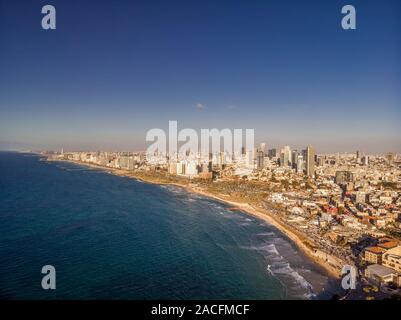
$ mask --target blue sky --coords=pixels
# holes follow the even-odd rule
[[[257,142],[266,142],[268,148],[289,145],[298,148],[311,144],[320,152],[360,150],[366,152],[401,152],[401,4],[400,0],[328,1],[267,1],[88,1],[65,0],[61,1],[0,0],[0,148],[26,146],[47,148],[137,150],[145,148],[145,132],[154,127],[167,128],[168,120],[178,120],[179,128],[255,128]],[[57,12],[57,30],[47,31],[41,29],[41,7],[46,4],[55,5]],[[346,4],[353,4],[357,12],[357,30],[344,31],[341,27],[341,7]]]

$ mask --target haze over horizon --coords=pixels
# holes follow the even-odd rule
[[[252,3],[240,1],[226,3],[211,1],[194,2],[182,1],[85,1],[51,1],[57,11],[57,30],[41,30],[41,9],[45,1],[35,2],[0,0],[0,149],[129,150],[144,150],[146,132],[153,128],[167,129],[169,120],[177,120],[179,128],[255,129],[255,143],[266,142],[266,148],[289,146],[299,149],[312,144],[318,153],[340,152],[401,153],[401,2],[397,0],[377,1],[353,1],[357,14],[357,29],[344,31],[341,27],[343,1],[256,1]]]

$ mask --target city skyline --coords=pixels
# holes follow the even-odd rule
[[[401,35],[400,2],[388,0],[380,3],[380,7],[373,1],[353,1],[357,11],[357,30],[341,29],[341,1],[322,2],[270,1],[252,4],[241,2],[226,4],[206,1],[201,4],[174,2],[121,2],[117,4],[101,1],[84,3],[53,1],[57,14],[57,30],[41,30],[41,5],[16,1],[2,1],[0,5],[0,41],[2,45],[0,58],[0,149],[42,149],[139,151],[146,149],[145,134],[151,128],[166,128],[169,120],[177,120],[182,128],[254,128],[256,145],[265,141],[268,148],[290,145],[297,149],[311,144],[318,153],[353,152],[357,150],[372,154],[401,153],[400,105],[401,69],[399,63],[401,48],[398,40]]]
[[[0,258],[0,300],[87,301],[123,300],[134,305],[134,315],[142,318],[212,316],[253,318],[258,312],[271,312],[269,301],[344,301],[401,300],[401,0],[257,0],[251,1],[107,0],[0,0]],[[274,303],[283,314],[286,306]],[[375,303],[371,306],[382,313],[382,308]]]

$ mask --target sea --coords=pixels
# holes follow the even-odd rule
[[[308,299],[331,299],[338,291],[338,280],[331,278],[326,272],[307,257],[281,232],[273,226],[244,212],[232,209],[230,205],[187,191],[181,187],[149,184],[101,170],[65,162],[48,162],[41,156],[28,153],[0,152],[0,299],[127,299],[141,300],[164,299],[251,299],[263,300]],[[42,285],[42,267],[51,264],[55,269],[56,290],[43,290]]]

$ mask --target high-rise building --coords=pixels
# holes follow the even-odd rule
[[[268,156],[270,160],[273,158],[275,158],[277,155],[277,150],[275,149],[269,149],[268,152]]]
[[[364,166],[368,166],[369,164],[369,156],[365,155],[364,156],[362,159],[362,163]]]
[[[392,165],[395,159],[395,157],[394,153],[388,153],[386,156],[386,158],[388,162],[388,164]]]
[[[302,150],[302,154],[304,162],[306,162],[307,155],[307,151],[308,150],[304,149]]]
[[[299,154],[297,150],[293,150],[291,156],[291,160],[292,168],[294,169],[298,168],[297,167],[298,156]]]
[[[188,176],[196,176],[198,174],[198,170],[197,165],[195,161],[189,161],[185,163],[185,174]]]
[[[291,165],[291,150],[289,146],[286,146],[281,150],[280,155],[280,166],[282,167],[286,167]]]
[[[315,174],[315,152],[312,146],[308,146],[306,149],[306,175],[309,177],[314,178]]]
[[[304,169],[304,160],[302,155],[298,155],[297,159],[297,163],[296,167],[297,173],[302,173]]]
[[[257,160],[256,158],[257,166],[257,170],[262,170],[264,166],[264,151],[262,150],[258,150],[257,153]]]

